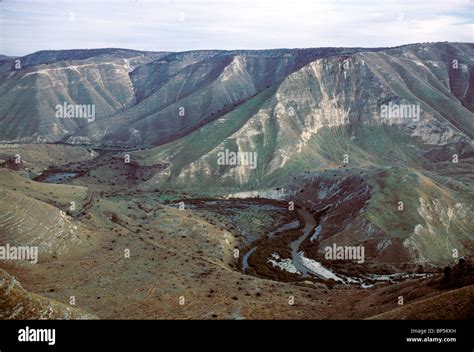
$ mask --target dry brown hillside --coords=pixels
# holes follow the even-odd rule
[[[31,293],[22,288],[20,284],[15,277],[10,275],[5,271],[0,268],[0,319],[26,319],[30,320],[39,319],[94,319],[95,316],[78,309],[33,293]]]

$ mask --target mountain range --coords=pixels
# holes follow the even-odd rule
[[[298,251],[305,260],[317,260],[346,278],[375,274],[389,268],[396,273],[437,268],[474,253],[474,91],[474,44],[439,42],[404,45],[390,48],[321,48],[254,50],[200,50],[181,52],[149,52],[116,48],[42,51],[21,57],[0,56],[0,185],[0,233],[2,242],[38,245],[41,253],[51,255],[37,273],[46,277],[52,272],[49,263],[64,258],[64,283],[73,275],[88,281],[68,265],[70,256],[79,260],[92,251],[103,267],[113,266],[128,291],[128,276],[118,260],[111,265],[100,253],[133,244],[147,259],[155,261],[147,246],[163,251],[162,256],[184,256],[179,262],[187,273],[198,270],[187,261],[192,254],[221,282],[216,266],[238,276],[246,264],[257,283],[262,277],[290,283],[296,276],[269,264],[282,257],[281,265]],[[324,261],[324,248],[335,245],[365,247],[366,264],[355,267]],[[58,307],[58,314],[94,318],[98,310],[101,316],[117,317],[118,312],[103,311],[90,298],[86,306],[94,315]],[[57,171],[74,177],[60,186],[42,182]],[[173,263],[164,262],[163,283],[175,279]],[[31,277],[25,274],[26,289],[18,288],[24,298],[34,291]],[[235,247],[247,254],[245,265],[230,254]],[[382,314],[367,303],[364,317]],[[304,235],[292,255],[289,250],[303,230]],[[150,261],[136,259],[143,272]],[[49,298],[65,301],[66,294],[62,292]],[[278,232],[277,225],[285,226],[281,236],[265,235]],[[69,211],[70,202],[76,203],[79,210]],[[229,162],[229,154],[244,158]],[[285,209],[296,203],[297,213]],[[190,213],[180,213],[181,203]],[[98,278],[102,273],[90,264]],[[291,225],[298,222],[302,226],[296,230]],[[92,291],[100,288],[89,282]],[[13,161],[20,154],[21,164]],[[86,111],[94,116],[81,116]],[[5,268],[15,273],[18,268]]]

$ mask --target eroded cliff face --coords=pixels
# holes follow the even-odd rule
[[[322,127],[334,127],[352,123],[371,124],[375,121],[392,125],[403,125],[411,135],[417,136],[427,143],[445,143],[459,135],[474,136],[471,77],[473,71],[472,44],[413,44],[393,49],[307,49],[256,51],[200,51],[180,53],[154,53],[115,49],[77,51],[41,52],[18,58],[20,66],[12,59],[4,59],[0,64],[0,96],[3,128],[0,140],[50,142],[71,140],[134,147],[162,144],[181,138],[214,121],[225,117],[266,90],[271,90],[263,111],[251,111],[252,121],[243,131],[266,134],[265,129],[274,128],[279,141],[291,142],[272,158],[271,170],[286,161],[289,149],[302,150],[314,134]],[[403,118],[380,118],[381,105],[391,103],[396,104],[420,104],[420,121]],[[95,111],[94,121],[77,118],[58,118],[55,114],[55,107],[64,103],[74,105],[94,105]]]
[[[432,58],[422,47],[378,52],[362,52],[351,55],[338,55],[312,61],[229,113],[166,148],[158,148],[159,155],[169,156],[169,160],[187,159],[188,163],[175,163],[172,169],[178,180],[184,183],[215,178],[217,182],[255,185],[286,168],[294,168],[299,162],[309,168],[324,167],[340,164],[345,154],[361,163],[374,164],[380,163],[380,146],[371,145],[371,140],[384,138],[393,143],[412,145],[418,153],[428,153],[431,149],[446,145],[465,145],[467,149],[472,149],[473,114],[466,102],[462,102],[451,87],[468,77],[462,74],[454,80],[451,73],[452,60],[445,57],[443,61],[434,53]],[[237,152],[258,152],[260,165],[254,169],[239,165],[229,168],[219,167],[216,162],[216,154],[227,149]],[[248,79],[242,72],[233,68],[240,59],[236,59],[225,69]],[[473,48],[460,47],[464,60],[472,61],[467,56]],[[206,147],[190,151],[189,145],[206,143]],[[410,151],[404,151],[406,160],[411,158]],[[428,51],[439,54],[431,46]],[[470,89],[468,82],[464,86],[466,91]],[[237,124],[232,128],[228,128],[231,123]]]
[[[18,58],[18,68],[13,61],[11,71],[1,74],[0,97],[2,116],[2,130],[0,134],[0,140],[7,141],[34,142],[53,142],[60,141],[71,135],[87,137],[80,130],[84,128],[90,129],[88,124],[101,120],[133,105],[136,101],[133,85],[128,74],[137,66],[152,59],[137,53],[131,53],[127,51],[119,51],[109,55],[87,57],[83,60],[75,60],[73,55],[58,61],[53,57],[44,57],[39,53],[37,58]],[[74,114],[69,117],[64,114],[58,114],[58,106],[78,106],[93,107],[94,115],[86,118]],[[1,69],[6,69],[3,64]]]

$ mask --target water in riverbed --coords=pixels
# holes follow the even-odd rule
[[[43,182],[48,183],[60,184],[65,182],[67,180],[75,177],[79,174],[75,173],[69,172],[58,172],[56,173],[52,173],[47,176],[44,180]]]

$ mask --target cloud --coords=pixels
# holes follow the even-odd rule
[[[346,0],[231,0],[122,0],[104,0],[100,1],[84,0],[80,2],[66,1],[0,1],[0,52],[4,54],[23,55],[37,50],[54,49],[110,47],[117,46],[145,50],[179,51],[197,49],[216,49],[339,46],[361,46],[366,47],[391,46],[415,42],[438,41],[454,41],[473,42],[472,3],[467,0],[434,0],[428,1],[392,0],[383,1],[369,0],[350,1]]]

